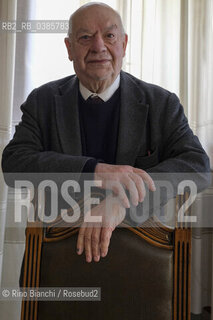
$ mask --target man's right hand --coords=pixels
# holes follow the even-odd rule
[[[101,188],[111,190],[119,197],[122,203],[125,208],[130,208],[130,203],[125,191],[125,189],[129,191],[130,196],[130,200],[133,205],[136,206],[138,205],[138,202],[143,202],[146,194],[144,182],[145,182],[149,189],[149,190],[154,191],[156,190],[154,182],[148,173],[141,169],[135,168],[131,166],[127,165],[111,165],[103,163],[99,163],[96,165],[94,179],[102,182]]]
[[[118,198],[116,198],[111,195],[106,198],[100,203],[91,210],[87,212],[84,218],[84,222],[81,226],[79,230],[78,238],[77,243],[77,252],[80,256],[85,251],[86,261],[90,262],[93,260],[97,262],[100,260],[100,257],[104,258],[107,254],[109,246],[112,233],[117,226],[124,220],[126,212],[125,208],[121,204]],[[101,218],[101,222],[85,222],[89,216],[92,217]]]

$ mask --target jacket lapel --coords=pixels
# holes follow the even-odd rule
[[[121,101],[120,112],[119,129],[117,149],[116,160],[116,164],[126,164],[134,166],[135,160],[140,149],[143,144],[143,139],[146,139],[146,135],[147,121],[149,106],[144,103],[145,99],[143,91],[141,89],[133,80],[129,75],[121,71],[121,81],[120,85],[121,89]]]
[[[62,149],[65,154],[71,154],[75,156],[81,155],[82,153],[81,139],[79,118],[78,107],[78,80],[76,76],[69,81],[64,85],[59,88],[61,95],[55,95],[56,109],[56,116],[57,128],[59,135],[61,145]]]

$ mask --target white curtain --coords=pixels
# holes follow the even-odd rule
[[[211,88],[213,81],[213,0],[110,0],[103,1],[119,11],[123,19],[125,28],[129,36],[129,42],[124,62],[123,69],[144,80],[162,86],[178,95],[182,102],[192,128],[199,137],[211,160],[211,165],[213,169],[213,92]],[[32,89],[46,82],[68,75],[73,72],[72,64],[68,61],[63,41],[65,35],[60,33],[34,34],[20,34],[0,32],[0,113],[0,153],[8,142],[15,125],[20,119],[20,106]],[[7,221],[11,226],[12,196],[10,192],[7,202],[7,189],[0,175],[0,278],[3,260],[2,285],[8,286],[17,285],[20,265],[24,246],[24,230],[14,232],[14,229],[5,229],[6,219],[6,205],[8,202]],[[0,0],[0,21],[10,20],[45,19],[64,20],[81,5],[90,1],[78,0],[62,0],[58,1],[46,0],[24,0],[14,1]],[[193,276],[192,281],[199,279],[193,283],[192,311],[197,314],[201,313],[202,307],[211,304],[211,255],[210,244],[212,240],[211,230],[195,232],[193,236]],[[202,210],[210,210],[213,192],[210,187],[203,197],[199,197],[197,206]],[[14,320],[18,318],[17,314],[20,310],[20,306],[14,306],[5,311],[5,305],[1,305],[1,318]],[[207,262],[201,268],[201,258]],[[202,203],[203,207],[200,207],[200,198]]]
[[[12,32],[2,31],[0,33],[0,84],[0,149],[1,153],[6,145],[9,141],[14,131],[14,127],[20,119],[20,112],[16,106],[18,102],[23,102],[29,92],[28,84],[30,83],[30,71],[28,62],[30,47],[30,34],[20,35]],[[14,222],[14,191],[7,188],[3,180],[2,171],[0,174],[0,269],[1,287],[14,288],[18,286],[18,281],[20,272],[20,268],[25,246],[25,234],[24,230],[25,224],[25,220],[18,228]],[[0,21],[9,22],[16,20],[25,20],[31,18],[30,12],[32,8],[32,4],[25,0],[9,0],[0,0]],[[0,309],[1,319],[20,319],[21,303],[14,301],[8,301],[6,302],[0,301]]]
[[[0,41],[1,45],[0,56],[0,112],[1,115],[0,120],[0,149],[1,155],[4,148],[10,139],[11,129],[13,94],[14,65],[15,49],[15,34],[0,33]],[[4,240],[5,222],[6,209],[7,197],[7,188],[4,183],[2,173],[0,173],[0,278],[1,280],[1,275],[3,256],[3,246]],[[14,20],[16,17],[16,2],[15,0],[8,3],[7,1],[0,1],[0,21],[9,20]]]
[[[213,168],[213,144],[212,140],[213,132],[213,92],[212,88],[213,78],[213,0],[156,0],[130,1],[126,0],[126,7],[128,18],[125,19],[126,28],[129,35],[129,43],[126,60],[125,69],[129,72],[146,81],[158,84],[175,93],[179,96],[184,107],[191,126],[200,139],[211,159],[211,165]]]
[[[8,142],[10,138],[12,126],[12,113],[13,93],[14,71],[15,45],[16,38],[15,34],[4,33],[0,33],[0,41],[1,45],[0,54],[0,111],[1,114],[0,121],[0,152],[2,153],[3,149]],[[3,247],[5,231],[6,208],[7,200],[7,188],[4,183],[2,173],[0,173],[0,277],[1,279],[1,274],[3,258]],[[16,0],[8,2],[9,1],[0,1],[0,21],[14,20],[16,17]]]

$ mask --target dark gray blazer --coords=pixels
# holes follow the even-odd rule
[[[144,169],[149,172],[204,172],[209,171],[209,160],[198,139],[190,129],[182,107],[176,95],[155,85],[146,83],[121,70],[121,80],[120,84],[121,94],[121,103],[118,142],[116,160],[116,164],[126,164]],[[78,78],[74,75],[48,83],[32,91],[25,103],[20,107],[23,113],[22,120],[16,128],[14,137],[4,150],[2,160],[2,167],[4,172],[76,172],[81,173],[86,162],[89,158],[82,155],[82,149],[78,110]],[[208,179],[204,178],[202,182],[206,184]]]

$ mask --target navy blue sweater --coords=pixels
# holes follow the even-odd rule
[[[79,112],[81,133],[82,149],[82,155],[84,156],[93,157],[94,159],[88,161],[84,167],[83,172],[94,172],[95,167],[98,161],[110,164],[115,164],[117,143],[119,124],[120,98],[120,90],[118,89],[108,101],[93,104],[92,100],[88,101],[84,100],[79,92]]]

